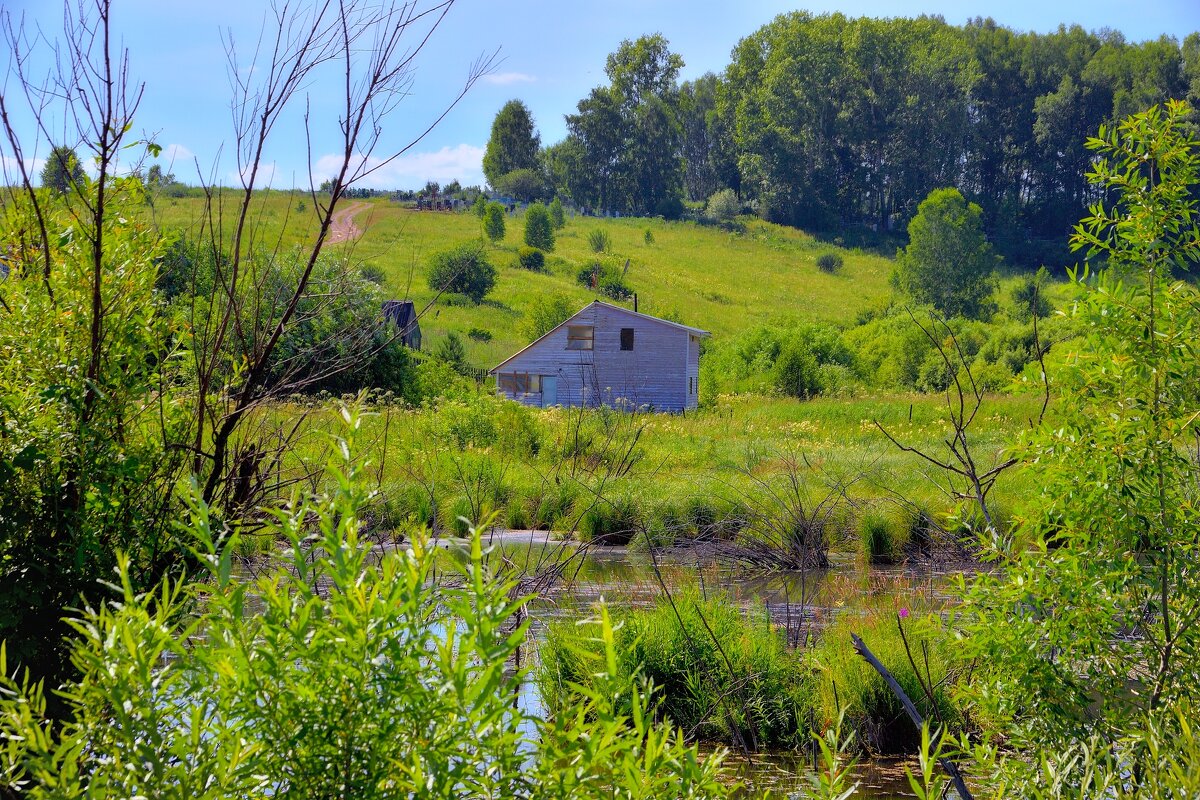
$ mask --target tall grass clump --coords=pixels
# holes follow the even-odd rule
[[[923,515],[901,508],[875,508],[867,508],[855,521],[860,556],[864,562],[872,564],[891,564],[904,560],[907,549],[916,531],[926,530],[922,523]]]
[[[864,615],[843,613],[827,628],[812,653],[815,669],[817,718],[828,723],[844,712],[846,723],[854,728],[856,742],[869,753],[881,755],[916,754],[922,737],[880,675],[852,648],[851,633],[858,634],[896,679],[926,720],[950,730],[958,728],[964,719],[950,697],[961,667],[950,640],[935,618],[916,619],[903,607],[898,613],[889,609],[872,611]],[[906,651],[901,625],[909,644]]]
[[[641,504],[636,497],[626,494],[613,497],[598,497],[586,494],[581,500],[584,507],[576,512],[579,520],[577,534],[581,541],[607,545],[627,545],[646,524]]]
[[[597,253],[605,253],[609,251],[611,247],[611,238],[608,232],[601,228],[590,230],[587,237],[588,245],[592,252]]]
[[[754,749],[794,746],[806,740],[811,683],[801,657],[787,649],[780,633],[772,625],[766,610],[760,607],[744,612],[724,594],[704,597],[693,587],[657,602],[653,608],[627,611],[621,616],[617,639],[621,673],[645,679],[658,697],[657,714],[679,726],[690,738],[734,743]],[[536,678],[550,714],[570,708],[577,698],[576,685],[589,688],[593,679],[582,670],[582,654],[596,648],[595,625],[564,622],[552,623],[540,651],[542,667]]]
[[[836,273],[842,268],[844,261],[842,256],[838,252],[829,251],[821,254],[817,257],[816,263],[818,267],[822,272],[830,274]]]

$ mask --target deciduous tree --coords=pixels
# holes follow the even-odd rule
[[[982,211],[978,205],[966,201],[956,188],[936,189],[922,202],[908,228],[910,241],[907,247],[898,252],[894,277],[899,288],[919,303],[931,305],[947,316],[976,317],[985,311],[993,288],[991,280],[997,261],[982,229]]]
[[[540,142],[530,110],[522,101],[514,99],[504,105],[494,119],[483,159],[483,172],[489,184],[494,188],[502,177],[514,171],[523,169],[534,170],[538,168]]]

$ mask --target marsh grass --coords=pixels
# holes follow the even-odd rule
[[[697,588],[686,588],[646,609],[631,609],[618,613],[618,651],[623,674],[640,677],[654,687],[657,714],[679,725],[690,738],[731,743],[751,749],[794,746],[805,740],[809,678],[800,656],[786,648],[782,636],[761,606],[744,611],[720,593],[705,598]],[[551,715],[577,703],[576,686],[589,686],[592,678],[582,670],[583,654],[597,647],[596,624],[562,621],[551,624],[539,651],[541,666],[537,674],[538,687]]]
[[[821,635],[811,657],[817,672],[814,703],[819,718],[829,722],[844,713],[846,723],[856,731],[856,741],[871,754],[886,755],[912,754],[918,751],[922,737],[880,675],[854,651],[849,635],[856,632],[901,685],[921,713],[935,725],[957,730],[964,720],[951,695],[956,682],[966,666],[958,658],[953,644],[937,616],[918,617],[923,600],[916,596],[905,598],[891,594],[883,602],[840,613]],[[901,632],[901,625],[908,640],[907,651]]]

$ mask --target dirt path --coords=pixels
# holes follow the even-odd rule
[[[353,217],[358,213],[368,207],[368,203],[359,201],[350,203],[335,211],[327,241],[331,243],[345,242],[360,237],[363,231],[354,222]]]

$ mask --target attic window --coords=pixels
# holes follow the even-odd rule
[[[593,350],[594,336],[594,327],[589,325],[569,325],[568,329],[567,350]]]
[[[634,348],[634,338],[635,330],[632,328],[621,328],[620,333],[620,349],[623,351],[632,351]]]

